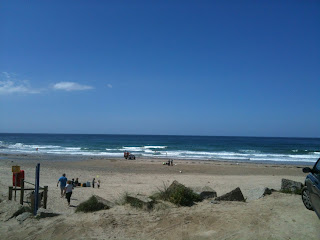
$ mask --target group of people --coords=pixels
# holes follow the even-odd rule
[[[95,177],[94,179],[93,177],[92,184],[93,189],[95,186],[95,182],[97,185],[97,187],[100,188],[100,180],[99,180],[96,182]]]
[[[66,175],[64,172],[63,175],[58,179],[57,186],[58,187],[60,182],[61,198],[65,196],[66,196],[67,202],[68,202],[68,206],[70,206],[70,202],[72,193],[72,190],[80,184],[78,178],[75,179],[77,180],[72,179],[72,181],[67,179]],[[92,182],[92,186],[94,189],[96,183],[98,188],[100,188],[100,180],[99,180],[96,182],[95,178],[93,178]]]
[[[173,166],[173,159],[169,159],[167,162],[163,162],[163,165]]]
[[[65,196],[64,195],[66,196],[68,202],[68,206],[70,206],[70,201],[72,193],[72,191],[74,187],[71,180],[67,180],[65,172],[59,179],[57,183],[57,188],[59,184],[60,181],[61,198]]]

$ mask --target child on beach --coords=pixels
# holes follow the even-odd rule
[[[67,181],[67,185],[65,187],[65,191],[64,189],[66,197],[68,202],[68,206],[70,206],[70,201],[72,193],[73,188],[74,188],[71,181],[69,181],[71,180]]]
[[[100,179],[99,181],[98,179],[97,184],[98,190],[100,187]]]

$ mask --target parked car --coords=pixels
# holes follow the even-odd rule
[[[320,157],[315,164],[312,169],[308,167],[303,168],[303,172],[305,173],[309,173],[306,178],[305,183],[305,185],[302,190],[302,200],[306,208],[310,210],[314,210],[319,218],[320,218]]]

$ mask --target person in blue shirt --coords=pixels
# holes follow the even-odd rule
[[[60,181],[61,196],[62,198],[64,195],[64,190],[66,186],[67,182],[66,174],[64,173],[59,179],[57,183],[57,188]]]

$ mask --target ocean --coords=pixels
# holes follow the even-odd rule
[[[320,156],[320,138],[288,138],[254,137],[235,137],[201,136],[145,135],[115,135],[93,134],[8,134],[0,133],[0,154],[40,154],[49,156],[94,156],[116,158],[123,158],[124,151],[128,151],[133,154],[138,158],[164,158],[181,159],[204,160],[215,160],[245,162],[270,162],[276,164],[313,164]]]

